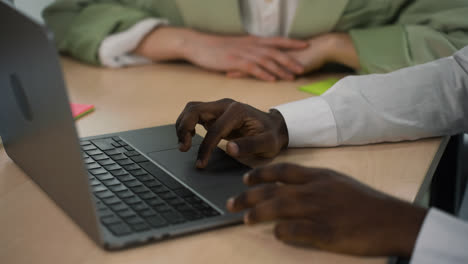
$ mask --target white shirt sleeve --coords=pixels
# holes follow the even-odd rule
[[[468,263],[468,223],[433,208],[429,212],[425,219],[420,232],[418,236],[411,260],[410,264],[438,264],[442,263],[447,264],[464,264]]]
[[[99,48],[99,59],[102,65],[114,68],[122,67],[131,65],[148,64],[152,61],[142,56],[139,56],[131,53],[139,44],[148,33],[158,26],[163,25],[167,25],[168,21],[164,19],[148,18],[137,23],[127,30],[116,34],[111,35],[103,40]]]
[[[390,141],[412,140],[420,138],[444,135],[451,135],[468,131],[468,46],[453,56],[425,64],[400,70],[389,74],[378,74],[348,77],[341,80],[322,96],[286,104],[275,108],[282,113],[287,125],[290,141],[290,147],[326,146],[365,144],[379,142]]]

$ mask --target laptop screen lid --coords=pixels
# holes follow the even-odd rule
[[[6,152],[13,161],[47,193],[75,222],[97,242],[101,242],[97,219],[88,182],[88,178],[81,156],[77,134],[71,112],[59,61],[58,55],[52,40],[52,35],[46,28],[15,9],[9,4],[0,1],[0,80],[0,132]]]

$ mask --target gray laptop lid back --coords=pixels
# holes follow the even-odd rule
[[[0,132],[6,152],[13,161],[30,177],[85,231],[94,239],[100,243],[100,236],[88,182],[88,177],[83,164],[76,132],[67,96],[57,53],[52,42],[51,34],[42,26],[17,11],[10,5],[0,1]]]

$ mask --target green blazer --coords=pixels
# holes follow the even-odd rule
[[[326,32],[349,32],[357,50],[364,73],[387,72],[413,65],[424,63],[438,58],[452,55],[457,50],[468,45],[468,0],[299,0],[299,4],[289,37],[304,39]],[[43,11],[43,15],[46,22],[54,32],[59,50],[88,63],[99,64],[98,51],[100,44],[107,36],[126,30],[139,21],[150,17],[165,18],[174,26],[188,27],[201,31],[222,34],[247,34],[243,29],[238,0],[57,0]]]

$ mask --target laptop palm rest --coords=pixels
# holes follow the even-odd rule
[[[228,198],[237,195],[246,190],[246,186],[242,183],[242,175],[251,169],[229,156],[222,150],[217,148],[213,153],[208,166],[204,169],[197,169],[195,166],[199,144],[191,148],[188,152],[184,153],[176,149],[153,152],[146,154],[151,158],[177,178],[184,182],[187,186],[207,199],[220,209],[225,210],[225,204]]]

